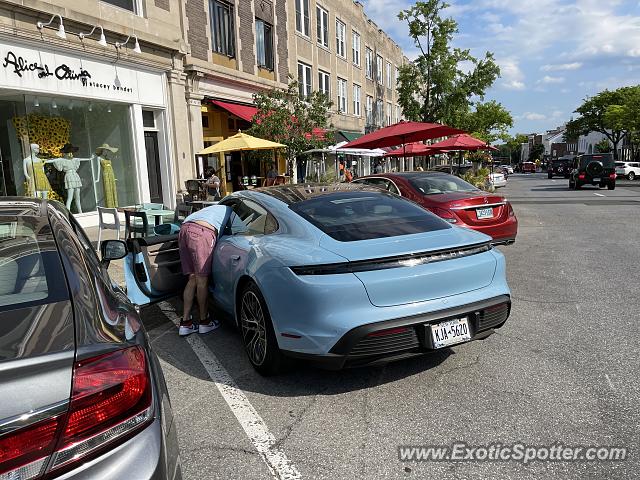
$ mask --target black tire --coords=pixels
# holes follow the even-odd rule
[[[263,296],[256,284],[251,281],[243,290],[239,298],[238,312],[239,320],[239,326],[246,352],[250,362],[257,372],[265,376],[278,374],[283,370],[284,358],[278,346],[270,315]]]
[[[577,190],[581,189],[581,183],[580,185],[578,181],[575,181],[574,185],[574,189]]]
[[[611,183],[607,185],[608,190],[615,190],[615,183]]]
[[[596,160],[592,161],[587,165],[585,169],[588,174],[593,178],[594,177],[601,177],[604,172],[604,167],[602,163]]]
[[[574,190],[575,188],[575,184],[570,178],[569,181],[569,188],[570,190]]]
[[[633,181],[635,178],[635,171],[634,173],[633,171],[629,173],[627,177],[629,179],[627,180]]]

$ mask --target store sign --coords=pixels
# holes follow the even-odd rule
[[[11,46],[0,42],[0,88],[20,89],[33,94],[47,93],[105,100],[111,100],[160,106],[164,105],[164,83],[162,75],[138,70],[113,64],[109,64],[89,59],[42,50],[36,50],[19,46]],[[138,85],[145,85],[141,90]]]

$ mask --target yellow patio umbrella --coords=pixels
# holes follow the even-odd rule
[[[282,148],[286,147],[286,145],[255,137],[246,134],[239,131],[237,134],[230,137],[204,149],[197,154],[202,155],[206,155],[225,152],[238,151],[264,150]]]

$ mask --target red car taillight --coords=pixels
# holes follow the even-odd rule
[[[431,207],[428,209],[441,218],[450,223],[457,223],[458,221],[454,214],[449,210],[444,209],[436,207]]]
[[[61,422],[61,416],[45,420],[8,434],[0,438],[0,477],[5,478],[13,478],[28,479],[40,475],[42,470],[53,450],[56,442],[56,432]]]
[[[511,217],[515,217],[515,213],[513,209],[511,204],[509,203],[507,203],[508,211],[508,216]]]
[[[71,401],[67,413],[19,430],[0,438],[0,474],[8,472],[8,478],[30,479],[40,475],[48,457],[52,454],[49,470],[54,470],[71,465],[108,445],[112,448],[115,442],[123,441],[133,433],[147,425],[153,418],[151,383],[145,352],[140,346],[134,346],[77,362],[74,367]]]
[[[582,173],[578,175],[578,179],[580,180],[584,180],[586,177],[587,176],[583,173]]]
[[[616,173],[611,173],[609,176],[610,179],[615,180],[617,177]]]

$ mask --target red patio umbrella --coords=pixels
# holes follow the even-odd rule
[[[498,149],[481,140],[475,138],[467,134],[459,134],[432,145],[430,145],[431,148],[438,149],[442,151],[461,151],[498,150]]]
[[[440,150],[432,148],[430,145],[426,145],[420,142],[411,143],[402,148],[395,149],[390,151],[383,156],[388,157],[405,157],[426,156],[433,155],[441,152]]]
[[[393,125],[374,131],[346,144],[343,148],[381,148],[391,146],[403,145],[411,143],[463,133],[464,131],[440,124],[436,123],[427,123],[407,121],[402,121]]]

